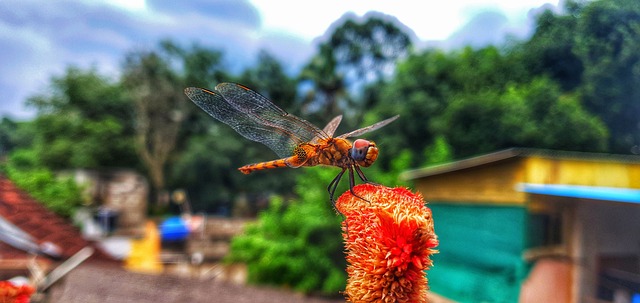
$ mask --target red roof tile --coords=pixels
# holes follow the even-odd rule
[[[45,242],[50,242],[58,246],[61,250],[61,257],[66,258],[70,257],[84,247],[92,245],[82,237],[81,232],[67,220],[57,215],[38,202],[25,192],[16,187],[13,183],[4,176],[0,175],[0,217],[2,217],[33,237],[39,245]],[[27,253],[0,242],[0,258],[6,259],[21,258],[25,257]],[[109,258],[98,249],[96,252],[99,258]]]

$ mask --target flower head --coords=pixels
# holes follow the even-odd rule
[[[378,185],[362,184],[353,188],[356,196],[347,191],[336,201],[336,207],[346,218],[343,224],[343,236],[347,253],[347,272],[349,276],[345,292],[348,302],[426,302],[427,279],[425,270],[433,264],[429,256],[437,252],[434,248],[439,244],[435,234],[431,212],[420,195],[415,194],[404,188],[390,188]]]
[[[0,302],[13,303],[28,303],[32,294],[35,292],[35,289],[31,286],[27,284],[23,285],[17,285],[9,281],[0,281]]]

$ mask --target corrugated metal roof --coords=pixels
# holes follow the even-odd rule
[[[521,183],[516,189],[520,191],[535,194],[566,197],[610,201],[632,203],[636,203],[640,204],[640,190],[635,189],[607,187],[584,186],[570,185],[546,184],[541,184]]]
[[[446,173],[510,159],[511,158],[533,156],[556,159],[575,159],[591,161],[600,161],[624,163],[640,163],[640,155],[624,154],[593,153],[585,152],[563,151],[542,149],[524,148],[512,148],[503,150],[443,164],[407,171],[401,174],[400,178],[407,180],[416,179]]]

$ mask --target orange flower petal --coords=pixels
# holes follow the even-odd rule
[[[355,196],[348,191],[337,200],[336,207],[346,218],[343,224],[343,236],[347,253],[347,268],[348,278],[345,294],[349,302],[426,302],[427,279],[425,270],[432,264],[430,256],[437,252],[434,248],[438,243],[435,233],[430,209],[426,207],[422,197],[404,188],[392,188],[369,184],[364,184],[354,187]]]

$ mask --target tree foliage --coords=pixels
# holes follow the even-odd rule
[[[575,40],[575,32],[577,25],[576,16],[572,14],[562,15],[557,15],[548,9],[539,15],[536,21],[536,30],[532,37],[527,41],[518,46],[519,50],[520,59],[529,72],[535,76],[547,76],[559,84],[563,91],[568,91],[575,90],[580,84],[582,80],[582,74],[584,69],[583,62],[574,50]]]
[[[63,177],[57,176],[40,162],[37,155],[34,150],[22,149],[14,150],[2,167],[1,171],[19,187],[27,192],[35,199],[41,202],[50,210],[64,217],[71,217],[77,208],[82,204],[83,200],[80,186],[70,177]]]
[[[629,153],[633,147],[640,145],[640,52],[640,7],[636,1],[628,0],[604,0],[591,3],[578,10],[578,17],[575,36],[575,51],[580,57],[584,65],[583,83],[581,89],[585,106],[593,113],[602,117],[611,134],[610,146],[612,151],[623,153]]]
[[[0,121],[0,159],[4,158],[7,154],[17,146],[18,142],[17,134],[18,127],[18,123],[4,116]]]
[[[182,92],[183,87],[182,83],[163,58],[159,54],[152,52],[142,52],[129,54],[125,63],[123,80],[135,107],[135,144],[137,152],[148,170],[150,178],[155,188],[160,191],[165,190],[165,166],[175,148],[187,101]]]
[[[535,75],[546,75],[561,85],[563,91],[579,91],[579,101],[588,112],[599,117],[604,123],[610,135],[607,144],[607,150],[619,153],[628,153],[640,144],[640,127],[638,123],[640,108],[638,84],[640,72],[640,57],[637,53],[640,39],[640,9],[636,1],[620,0],[603,0],[585,3],[570,1],[566,3],[567,14],[556,14],[548,10],[538,17],[536,31],[532,38],[521,45],[519,54],[530,72]]]
[[[335,28],[326,44],[331,49],[339,71],[351,80],[350,84],[361,81],[370,82],[391,75],[398,60],[407,56],[411,50],[412,41],[406,29],[401,27],[400,22],[393,17],[376,13],[369,13],[360,19],[355,16],[347,14],[346,20],[339,26]]]
[[[437,123],[444,128],[439,131],[445,135],[458,155],[469,155],[517,146],[563,149],[575,149],[597,151],[603,151],[606,145],[607,133],[602,121],[588,113],[574,96],[561,94],[559,86],[544,78],[538,78],[529,83],[508,86],[504,92],[486,91],[475,94],[463,94],[454,99],[442,117],[444,121]],[[579,134],[571,133],[576,130]]]
[[[38,115],[31,125],[32,147],[44,166],[54,169],[120,167],[136,167],[138,162],[136,158],[132,143],[133,125],[132,108],[117,82],[100,75],[95,69],[85,70],[71,67],[66,70],[65,75],[53,77],[50,92],[37,95],[29,99],[28,103],[37,109]]]
[[[321,43],[318,47],[318,52],[302,70],[299,77],[302,81],[311,82],[312,88],[305,97],[306,113],[315,113],[326,118],[342,114],[354,116],[353,108],[362,111],[364,104],[351,97],[354,90],[367,84],[381,80],[391,75],[398,60],[405,57],[411,50],[412,41],[408,33],[403,29],[399,27],[400,23],[395,19],[389,16],[378,14],[369,14],[360,20],[356,16],[346,15],[332,31],[327,41]]]

